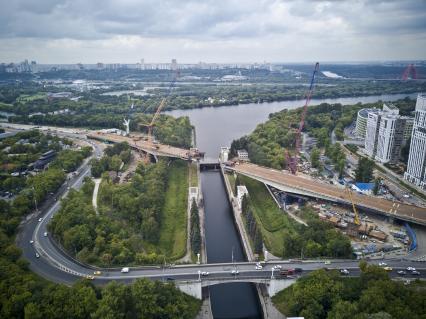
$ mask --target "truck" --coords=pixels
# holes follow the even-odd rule
[[[125,267],[121,269],[121,273],[128,273],[129,272],[129,268],[127,267]]]
[[[295,270],[293,269],[284,269],[280,271],[280,275],[282,276],[286,276],[293,275],[295,274]]]

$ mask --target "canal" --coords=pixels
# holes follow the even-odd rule
[[[218,170],[207,170],[201,172],[201,180],[204,202],[206,227],[205,231],[207,254],[207,259],[209,263],[231,262],[244,261],[245,257],[238,233],[235,227],[232,215],[232,209],[229,203],[221,174]],[[245,283],[233,283],[231,284],[223,284],[210,287],[210,295],[213,314],[215,318],[261,318],[261,311],[256,289],[253,284]]]

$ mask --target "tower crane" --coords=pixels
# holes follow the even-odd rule
[[[177,68],[174,73],[173,78],[169,85],[166,95],[163,97],[154,114],[149,124],[140,124],[147,127],[148,129],[148,133],[147,135],[148,141],[153,141],[152,134],[153,129],[155,122],[160,114],[165,105],[167,100],[170,95],[172,90],[179,75],[179,72]]]
[[[411,72],[411,78],[413,79],[417,79],[417,72],[415,68],[414,64],[409,64],[404,71],[402,75],[402,80],[405,81],[409,78],[408,77],[410,74]]]
[[[303,129],[308,106],[310,102],[313,93],[316,76],[319,70],[319,64],[318,61],[315,65],[310,84],[309,89],[306,95],[306,99],[298,129],[296,133],[295,142],[295,151],[294,156],[290,156],[289,152],[287,150],[285,155],[287,160],[288,167],[292,174],[296,174],[297,170],[297,166],[300,149],[300,145],[301,133]]]

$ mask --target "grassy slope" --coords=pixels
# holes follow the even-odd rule
[[[197,164],[195,163],[191,163],[190,167],[191,173],[191,177],[190,186],[193,187],[198,187],[198,181]]]
[[[239,177],[242,184],[246,186],[248,190],[250,198],[250,205],[258,223],[261,225],[261,230],[265,245],[273,255],[280,256],[282,255],[283,245],[283,230],[285,229],[292,230],[292,221],[280,210],[263,183],[257,181],[241,175]]]
[[[165,253],[167,258],[176,259],[183,257],[186,252],[187,224],[187,205],[188,183],[188,174],[187,163],[183,161],[174,161],[169,168],[169,181],[165,196],[165,204],[163,210],[162,224],[160,230],[159,248]]]

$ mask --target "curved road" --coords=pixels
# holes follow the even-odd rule
[[[31,270],[50,280],[61,283],[70,284],[82,277],[91,276],[97,268],[79,263],[70,257],[54,244],[47,232],[47,225],[52,217],[60,209],[60,201],[55,201],[55,195],[57,199],[66,197],[70,188],[80,189],[84,178],[90,175],[89,159],[87,159],[79,169],[77,175],[73,177],[59,189],[57,193],[45,202],[39,215],[33,214],[22,223],[20,232],[17,238],[18,244],[23,249],[23,255],[30,263]],[[301,268],[304,273],[324,267],[324,263],[320,261],[273,261],[266,264],[262,270],[254,270],[254,262],[245,262],[233,264],[229,263],[221,264],[181,265],[166,268],[158,266],[133,268],[127,273],[121,273],[120,269],[101,269],[101,274],[95,277],[95,283],[102,284],[112,280],[122,281],[127,283],[142,277],[167,280],[199,280],[198,270],[209,272],[208,277],[202,277],[206,280],[219,279],[225,282],[239,278],[243,281],[252,278],[270,278],[273,265],[280,264],[284,268]],[[359,273],[358,261],[350,260],[346,261],[340,260],[333,260],[331,265],[325,266],[334,269],[348,268],[355,275]],[[392,277],[397,275],[395,270],[404,269],[409,266],[424,267],[423,264],[402,260],[386,260],[387,264],[393,268]],[[94,156],[100,157],[102,152],[98,144],[87,140],[95,148]],[[237,268],[240,272],[239,276],[232,276],[230,271]],[[426,278],[426,269],[421,268],[419,277]],[[85,139],[81,135],[67,134],[67,137]],[[379,263],[379,261],[372,261],[372,263]],[[41,257],[36,257],[37,252]]]

